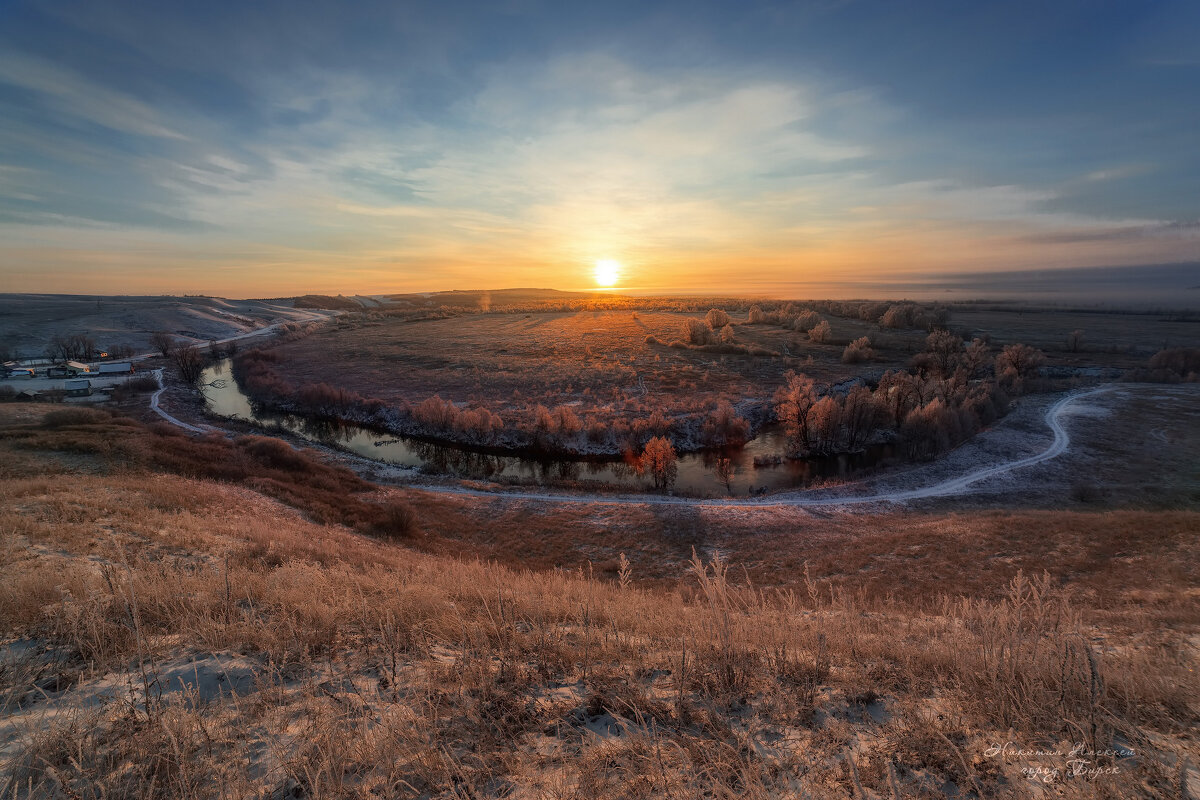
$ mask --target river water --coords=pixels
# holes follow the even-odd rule
[[[311,441],[338,448],[384,463],[417,469],[430,474],[544,486],[582,484],[593,489],[641,490],[651,488],[650,477],[637,475],[620,460],[611,461],[487,454],[461,446],[434,444],[345,423],[334,423],[256,408],[233,379],[230,363],[226,358],[205,370],[201,382],[208,410],[217,416],[247,421],[267,429],[284,430]],[[787,438],[779,427],[768,427],[746,445],[723,453],[733,462],[734,472],[728,488],[715,474],[717,453],[689,453],[679,456],[674,493],[702,497],[748,496],[753,488],[766,487],[768,491],[806,487],[826,480],[848,477],[875,466],[892,455],[889,446],[876,446],[862,453],[807,459],[784,459],[781,464],[755,467],[755,457],[783,456]]]

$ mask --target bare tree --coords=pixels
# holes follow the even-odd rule
[[[94,338],[81,333],[68,335],[57,335],[52,338],[46,349],[47,356],[55,360],[62,361],[77,359],[90,359],[96,349]]]
[[[726,486],[727,493],[732,494],[731,482],[736,469],[731,459],[727,457],[719,457],[716,461],[714,469],[715,476]]]
[[[957,365],[964,350],[964,344],[963,339],[947,330],[934,330],[926,339],[926,351],[929,355],[933,366],[939,376],[944,377],[952,373]]]
[[[818,453],[832,453],[838,449],[842,430],[842,404],[832,396],[827,395],[821,398],[812,408],[810,412],[809,427],[812,440],[812,448]]]
[[[1073,353],[1078,353],[1082,348],[1084,337],[1084,331],[1077,329],[1068,334],[1066,340],[1067,349]]]
[[[193,347],[182,347],[175,350],[171,355],[172,361],[179,371],[181,376],[186,383],[191,384],[197,383],[204,369],[204,360],[199,351]]]
[[[970,345],[966,347],[963,356],[963,365],[967,372],[968,377],[975,377],[989,367],[992,361],[991,348],[983,339],[975,338]]]
[[[45,353],[48,358],[57,361],[66,361],[70,359],[70,345],[66,336],[55,335],[51,339],[46,348]]]
[[[1041,351],[1031,346],[1020,344],[1007,345],[996,359],[996,369],[998,374],[1024,379],[1035,375],[1045,359]]]
[[[866,386],[860,384],[852,389],[845,398],[842,404],[842,420],[845,430],[847,448],[852,452],[866,444],[878,426],[882,414],[874,396]]]
[[[887,372],[882,376],[875,392],[886,414],[895,425],[899,426],[911,410],[920,404],[919,378],[907,372],[898,370]]]
[[[768,322],[768,318],[767,316],[758,305],[752,305],[748,312],[748,324],[764,324]]]
[[[170,357],[176,346],[176,341],[174,336],[166,331],[157,331],[151,334],[150,341],[151,346],[160,352],[163,357]]]
[[[775,394],[776,416],[784,426],[789,438],[789,443],[793,452],[800,452],[808,448],[810,439],[809,420],[811,410],[817,400],[816,390],[812,379],[805,375],[789,371],[785,376],[785,384]]]
[[[723,343],[733,343],[735,336],[733,325],[727,324],[719,329],[719,340]]]

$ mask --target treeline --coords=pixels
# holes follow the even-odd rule
[[[744,298],[716,297],[681,298],[675,297],[631,297],[606,295],[519,302],[481,302],[477,297],[431,299],[427,310],[442,309],[449,313],[535,313],[597,311],[652,311],[682,313],[698,313],[716,309],[725,313],[750,314],[749,324],[777,324],[797,330],[807,331],[820,322],[820,314],[877,323],[885,327],[929,330],[946,325],[950,313],[949,306],[921,304],[909,301],[755,300]],[[372,315],[412,315],[413,309],[406,304],[403,308],[371,310]]]
[[[356,301],[343,295],[333,296],[311,294],[298,297],[294,300],[294,307],[300,309],[308,308],[326,310],[363,311],[363,305]]]
[[[667,415],[660,407],[649,410],[644,416],[610,419],[597,414],[580,415],[571,405],[551,407],[536,403],[498,413],[478,403],[465,407],[434,394],[418,403],[389,403],[324,383],[295,386],[274,368],[279,359],[275,352],[260,349],[243,352],[233,360],[233,373],[243,391],[260,407],[324,419],[357,423],[401,434],[474,447],[568,455],[595,455],[618,456],[627,451],[638,451],[654,437],[669,437],[684,451],[741,445],[752,436],[751,422],[739,414],[728,401],[721,400],[705,411]]]
[[[791,303],[752,305],[748,310],[749,324],[775,324],[795,330],[810,331],[822,321],[820,314],[875,323],[887,328],[929,330],[945,326],[949,319],[949,308],[945,306],[929,306],[911,302],[861,301],[811,301],[801,304]]]
[[[936,331],[927,338],[925,351],[914,358],[910,369],[886,372],[873,388],[861,382],[845,393],[820,393],[810,377],[790,371],[775,397],[775,415],[788,434],[791,456],[853,452],[880,438],[898,442],[907,458],[928,459],[959,444],[1006,413],[1011,395],[1022,392],[1035,377],[1043,361],[1040,351],[1024,345],[1011,345],[994,355],[988,345],[978,338],[969,344],[948,331]]]

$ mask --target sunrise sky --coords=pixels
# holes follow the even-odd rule
[[[610,277],[619,289],[643,292],[695,291],[795,295],[797,285],[912,274],[1189,261],[1200,252],[1200,2],[855,2],[741,3],[549,2],[141,2],[60,2],[0,2],[0,291],[104,293],[198,292],[242,296],[538,286],[587,290]]]

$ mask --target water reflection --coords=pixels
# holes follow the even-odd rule
[[[233,379],[228,359],[205,370],[201,383],[208,409],[216,415],[252,422],[265,428],[287,431],[315,442],[335,446],[368,458],[437,475],[541,485],[568,484],[635,490],[650,488],[650,478],[637,475],[626,462],[523,457],[492,454],[378,432],[352,425],[255,409]],[[705,497],[746,496],[757,490],[776,490],[809,486],[816,482],[846,477],[876,466],[892,457],[890,446],[876,446],[863,453],[802,460],[781,459],[787,440],[781,429],[766,429],[743,447],[719,453],[687,454],[679,458],[675,492]],[[729,458],[731,470],[728,490],[716,467],[720,457]]]

